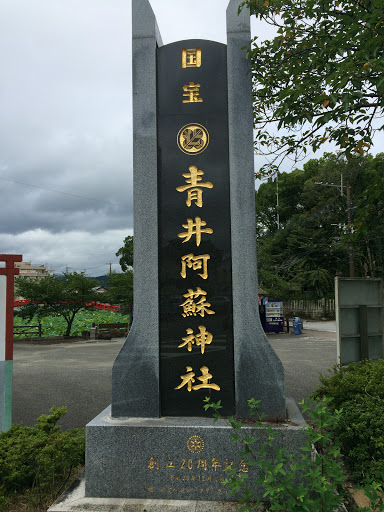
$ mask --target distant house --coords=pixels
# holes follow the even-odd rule
[[[19,268],[19,273],[18,278],[29,279],[40,279],[49,276],[52,272],[43,265],[34,266],[29,262],[16,262],[15,265],[16,268]]]
[[[92,289],[96,292],[99,293],[105,293],[107,290],[107,288],[102,285],[98,286]]]

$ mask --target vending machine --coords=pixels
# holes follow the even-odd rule
[[[261,319],[263,327],[265,332],[273,332],[277,333],[280,332],[284,332],[283,304],[283,302],[278,300],[273,301],[267,301],[263,304],[264,308],[263,314],[261,315]]]

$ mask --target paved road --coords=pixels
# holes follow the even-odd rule
[[[13,421],[27,425],[34,425],[39,415],[48,413],[50,407],[55,406],[67,405],[69,411],[61,421],[63,428],[83,427],[111,402],[111,370],[113,362],[123,343],[122,339],[118,341],[94,343],[76,342],[50,345],[15,343],[14,348],[13,399]]]
[[[83,427],[111,402],[111,370],[113,362],[124,340],[120,339],[116,341],[91,343],[80,342],[51,345],[33,345],[22,343],[15,343],[14,356],[13,416],[14,422],[33,426],[38,416],[47,413],[51,406],[67,405],[68,412],[61,422],[64,428]],[[299,401],[308,396],[318,386],[318,374],[327,372],[336,361],[336,342],[334,333],[305,330],[301,336],[290,334],[269,334],[269,340],[282,361],[286,372],[286,394]]]

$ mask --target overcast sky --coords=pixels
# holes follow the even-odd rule
[[[121,246],[125,236],[133,234],[132,186],[131,57],[131,0],[0,0],[0,60],[1,68],[0,91],[0,253],[23,254],[23,260],[38,264],[46,264],[57,273],[66,269],[86,272],[94,276],[107,273],[111,261],[113,270],[121,270],[115,253]],[[150,0],[158,21],[164,44],[183,39],[200,38],[226,42],[225,12],[228,0],[196,0],[192,1]]]

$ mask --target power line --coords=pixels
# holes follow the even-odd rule
[[[31,187],[45,190],[74,197],[101,202],[107,204],[118,206],[128,206],[128,204],[113,203],[113,202],[103,200],[96,198],[88,197],[76,194],[74,194],[57,190],[46,187],[39,186],[14,180],[6,178],[0,177],[1,180],[3,180],[22,185]]]

